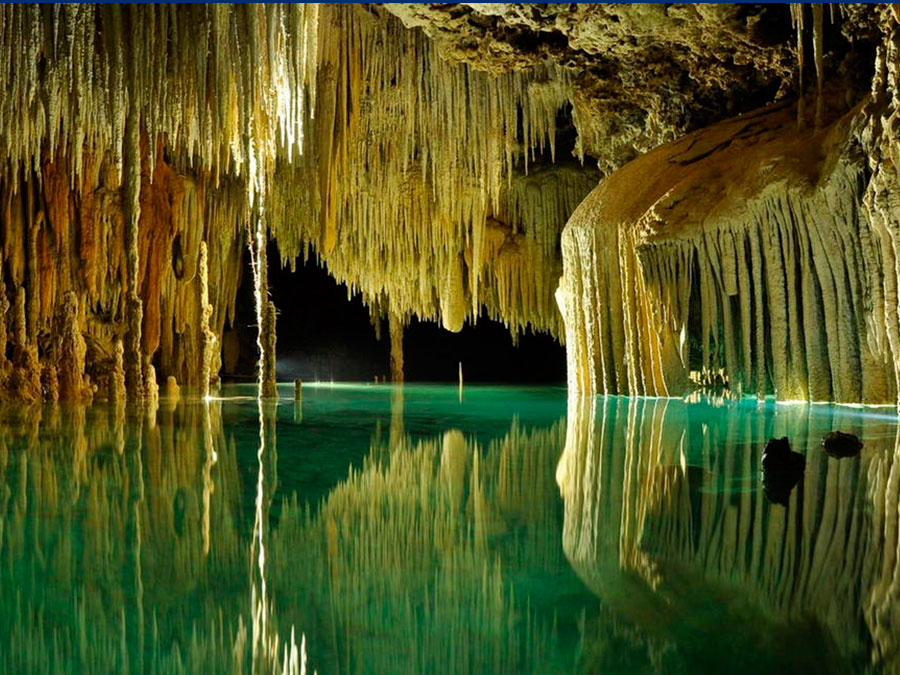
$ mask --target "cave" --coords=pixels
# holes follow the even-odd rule
[[[900,673],[900,153],[900,9],[890,4],[481,3],[0,4],[0,140],[0,672],[320,672],[821,672]]]

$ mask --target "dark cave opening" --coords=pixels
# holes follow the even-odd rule
[[[348,299],[347,289],[312,259],[298,262],[296,271],[281,267],[277,249],[273,243],[268,250],[270,295],[277,309],[277,376],[279,380],[374,382],[376,377],[390,379],[390,344],[386,319],[382,320],[380,340],[376,335],[369,311],[358,295]],[[404,374],[407,382],[457,382],[461,362],[465,382],[532,384],[566,384],[565,348],[550,335],[527,332],[519,336],[515,345],[509,330],[502,324],[482,316],[474,326],[468,322],[459,333],[450,333],[434,322],[413,319],[404,332]],[[236,302],[235,325],[226,331],[222,375],[223,381],[252,381],[256,379],[257,333],[249,256],[245,251],[244,270]]]

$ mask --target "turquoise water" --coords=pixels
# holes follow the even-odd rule
[[[278,404],[258,404],[252,387],[227,387],[212,401],[162,399],[157,409],[107,406],[17,407],[0,411],[0,664],[2,672],[268,672],[308,668],[310,672],[612,672],[893,672],[900,666],[900,555],[900,472],[897,419],[892,409],[626,398],[568,400],[562,388],[467,387],[391,386],[305,385],[301,404],[285,386]],[[783,436],[806,458],[806,471],[784,506],[766,501],[760,483],[760,457],[767,438]],[[859,457],[833,460],[819,448],[823,434],[834,429],[857,434],[865,444]]]

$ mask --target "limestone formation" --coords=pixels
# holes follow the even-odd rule
[[[762,484],[765,497],[770,502],[787,506],[792,491],[802,479],[805,467],[805,458],[801,453],[792,452],[787,436],[779,439],[769,439],[763,452],[761,460],[762,472]]]
[[[722,372],[732,393],[776,394],[779,398],[879,402],[898,400],[900,333],[897,310],[894,100],[897,94],[897,18],[888,6],[842,5],[834,9],[749,5],[412,5],[388,5],[7,5],[0,9],[0,45],[10,64],[0,75],[0,134],[5,161],[0,172],[0,315],[1,396],[32,400],[72,391],[72,373],[61,373],[49,334],[73,292],[79,333],[86,344],[81,387],[120,395],[108,382],[118,340],[123,343],[127,398],[140,401],[170,376],[202,393],[215,381],[242,276],[242,248],[252,248],[257,287],[260,357],[267,396],[273,393],[275,312],[268,307],[265,258],[271,245],[285,266],[314,258],[380,316],[387,307],[404,320],[432,320],[455,332],[483,315],[502,322],[513,332],[544,331],[568,343],[571,387],[587,392],[677,395],[690,388],[691,372]],[[560,275],[562,313],[553,299]]]
[[[391,375],[391,382],[397,384],[402,384],[404,380],[403,359],[403,324],[401,319],[391,312],[389,318],[390,347]]]
[[[657,149],[606,178],[576,211],[563,233],[564,273],[558,295],[567,328],[570,387],[587,392],[675,395],[688,391],[690,371],[723,369],[732,391],[797,399],[879,403],[897,402],[897,342],[887,339],[898,331],[892,234],[879,223],[881,216],[866,204],[872,173],[863,147],[869,116],[860,106],[843,113],[830,108],[831,124],[799,130],[790,122],[796,111],[778,105],[713,126]]]

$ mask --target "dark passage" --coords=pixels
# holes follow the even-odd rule
[[[370,381],[389,375],[389,342],[387,321],[382,322],[381,337],[378,341],[367,309],[358,295],[348,300],[346,287],[336,282],[324,269],[312,261],[298,267],[296,272],[277,268],[277,249],[269,248],[269,279],[271,296],[278,310],[277,329],[277,374],[280,381],[301,378],[305,381]],[[514,347],[510,332],[501,324],[482,317],[475,326],[468,325],[458,334],[450,333],[437,324],[415,320],[406,329],[404,336],[405,375],[408,382],[457,382],[459,361],[462,361],[465,382],[565,384],[565,350],[551,335],[522,334]],[[244,275],[237,299],[236,327],[225,339],[240,355],[223,359],[222,377],[225,381],[255,379],[256,349],[256,327],[249,262],[245,261]]]

